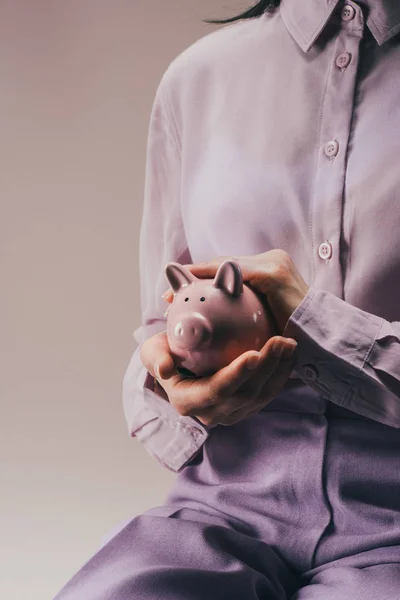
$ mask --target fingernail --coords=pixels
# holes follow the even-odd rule
[[[274,346],[273,350],[276,357],[279,358],[280,358],[283,352],[284,348],[282,345],[278,345],[280,346]]]
[[[294,354],[295,351],[297,347],[297,343],[290,343],[290,346],[288,345],[285,347],[283,355],[286,358],[291,358]]]
[[[252,355],[247,359],[246,363],[246,367],[248,370],[252,370],[256,368],[260,360],[261,354],[259,353],[257,354]]]

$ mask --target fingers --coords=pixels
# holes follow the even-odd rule
[[[236,408],[228,415],[224,419],[224,425],[230,425],[255,414],[270,403],[283,389],[293,369],[297,356],[293,354],[289,357],[284,353],[276,369],[269,379],[263,382],[259,390],[255,399],[247,405]],[[249,390],[250,398],[254,390]],[[243,395],[247,391],[243,389]]]
[[[231,390],[231,396],[225,395],[229,385],[220,389],[225,389],[224,395],[221,392],[219,401],[192,412],[203,424],[208,425],[217,423],[223,425],[233,424],[258,412],[272,400],[283,388],[293,368],[296,358],[294,353],[297,343],[291,344],[289,340],[277,335],[274,340],[270,339],[261,352],[264,356],[257,368],[250,377],[239,385],[236,390]],[[271,351],[280,348],[284,351],[280,359]],[[240,382],[237,376],[236,383]]]
[[[271,377],[264,384],[258,392],[258,398],[262,408],[271,402],[283,389],[292,371],[296,361],[295,354],[290,358],[282,358],[278,367]]]
[[[209,395],[210,405],[218,402],[222,397],[229,396],[235,393],[238,388],[246,381],[251,378],[261,359],[261,353],[252,351],[243,354],[238,357],[228,365],[218,371],[210,378],[209,387]]]
[[[169,399],[181,415],[188,416],[207,410],[212,406],[219,403],[226,395],[232,395],[236,389],[252,376],[254,370],[247,368],[246,363],[249,358],[254,356],[258,357],[259,353],[255,351],[249,351],[240,356],[227,366],[210,376],[186,379],[182,379],[176,382],[173,398]]]
[[[140,354],[142,362],[149,372],[156,377],[167,393],[170,402],[176,409],[179,414],[187,416],[194,415],[199,418],[203,415],[208,419],[211,415],[220,414],[227,419],[236,408],[241,396],[247,407],[245,410],[249,411],[249,402],[253,407],[259,392],[265,383],[271,380],[273,390],[283,385],[290,373],[292,367],[287,366],[288,373],[281,371],[279,376],[273,377],[280,362],[275,350],[280,347],[284,348],[287,344],[287,338],[280,336],[273,336],[263,347],[260,352],[250,351],[243,354],[212,376],[186,379],[178,374],[169,346],[166,330],[151,337],[143,343]],[[259,357],[259,363],[252,369],[248,368],[249,358]],[[157,372],[157,363],[160,368]],[[210,423],[203,421],[205,425]]]
[[[141,348],[140,355],[141,361],[148,371],[155,377],[164,379],[168,379],[177,373],[175,364],[171,354],[166,331],[159,332],[144,342]]]
[[[294,357],[292,362],[290,360],[294,355],[297,346],[296,342],[282,336],[274,336],[273,349],[274,353],[281,350],[282,352],[273,370],[264,367],[268,363],[271,350],[268,346],[268,342],[262,349],[261,352],[263,359],[256,371],[253,378],[246,384],[242,388],[243,393],[248,394],[254,393],[258,396],[261,392],[263,387],[267,387],[271,395],[276,395],[276,389],[280,382],[284,385],[293,368]],[[265,394],[261,394],[263,395],[265,399]]]
[[[260,373],[260,377],[265,381],[271,377],[280,362],[280,354],[279,349],[285,349],[284,338],[280,336],[272,336],[266,343],[259,353],[249,352],[244,353],[226,367],[215,374],[210,382],[210,395],[211,399],[217,401],[220,397],[234,395],[249,379],[253,380],[256,373]],[[249,357],[254,354],[259,354],[259,360],[254,369],[249,371],[247,364]]]
[[[260,352],[250,351],[243,353],[228,365],[218,371],[210,377],[190,381],[190,390],[187,394],[188,387],[185,382],[181,389],[183,394],[176,397],[176,404],[180,413],[189,416],[194,415],[200,419],[201,415],[205,417],[216,412],[210,409],[215,406],[219,413],[229,414],[231,410],[230,405],[238,400],[234,399],[238,391],[253,377],[255,372],[262,369],[262,382],[258,385],[261,387],[265,379],[270,377],[279,363],[279,357],[273,351],[276,336],[269,340]],[[248,362],[254,356],[259,356],[259,361],[257,365],[253,365],[253,369],[249,369]]]

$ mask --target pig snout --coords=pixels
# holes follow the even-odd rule
[[[205,344],[211,337],[211,328],[206,319],[202,315],[190,314],[191,315],[186,315],[179,319],[175,326],[173,331],[176,342],[179,346],[190,349],[196,349]]]

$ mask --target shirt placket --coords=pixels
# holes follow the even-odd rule
[[[361,41],[364,33],[364,18],[360,6],[348,1],[341,9],[339,14],[340,26],[334,47],[320,115],[320,133],[315,184],[314,189],[312,209],[312,229],[314,272],[314,287],[324,289],[343,298],[343,276],[340,257],[340,239],[342,227],[345,176],[346,172],[346,159],[354,107],[354,99]]]

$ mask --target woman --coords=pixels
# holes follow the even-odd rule
[[[57,596],[57,600],[200,599],[237,600],[398,600],[400,596],[400,215],[400,102],[400,11],[396,0],[285,0],[272,2],[264,1],[187,48],[169,65],[157,90],[149,131],[145,199],[140,244],[143,321],[134,334],[139,344],[124,378],[124,407],[129,429],[158,461],[178,475],[165,503],[133,518],[79,571]],[[277,333],[259,353],[248,352],[211,377],[187,380],[178,375],[169,354],[165,331],[164,266],[169,260],[185,264],[198,277],[212,277],[227,255],[240,261],[245,281],[265,295],[275,317]],[[259,354],[259,363],[248,371],[245,365],[252,354]],[[290,339],[298,346],[290,359]],[[283,357],[277,358],[274,350],[283,348]]]

